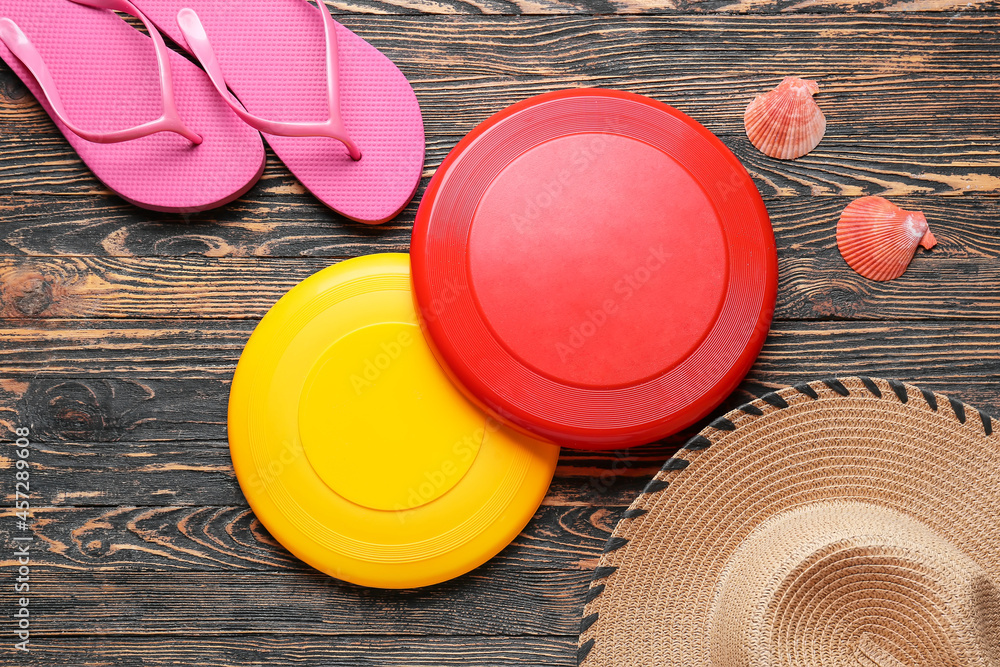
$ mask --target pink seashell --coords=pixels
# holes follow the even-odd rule
[[[930,231],[925,217],[920,211],[905,211],[884,198],[868,196],[857,199],[847,205],[841,215],[837,228],[837,243],[843,257],[849,266],[862,276],[877,281],[891,280],[902,275],[910,263],[918,245],[930,250],[936,243],[936,239]]]
[[[780,159],[794,159],[807,154],[818,145],[825,133],[826,119],[812,97],[820,90],[816,81],[786,76],[774,90],[757,96],[749,104],[744,115],[746,133],[752,144],[767,156]]]

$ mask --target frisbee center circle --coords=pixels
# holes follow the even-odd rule
[[[422,506],[446,494],[467,473],[478,453],[485,434],[485,416],[456,390],[439,366],[415,324],[391,322],[370,325],[348,333],[325,350],[307,376],[299,404],[299,434],[309,463],[327,486],[347,500],[371,509],[397,511]]]
[[[664,152],[642,141],[614,134],[582,133],[555,138],[532,148],[509,163],[491,183],[477,207],[469,241],[469,270],[476,302],[493,333],[515,358],[539,373],[564,383],[584,387],[630,386],[662,373],[686,359],[708,335],[720,312],[728,281],[726,241],[718,215],[707,193],[684,167]]]

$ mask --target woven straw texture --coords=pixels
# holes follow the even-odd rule
[[[586,667],[652,665],[825,667],[844,665],[867,667],[1000,665],[1000,447],[990,418],[958,401],[894,381],[852,378],[800,385],[769,394],[715,421],[669,461],[624,515],[607,545],[586,600],[578,657]]]

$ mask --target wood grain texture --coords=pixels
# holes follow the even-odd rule
[[[136,270],[143,268],[140,257],[151,273],[158,273],[160,258],[222,259],[287,258],[332,260],[377,252],[408,252],[412,220],[405,217],[377,227],[336,222],[307,204],[308,196],[276,195],[261,199],[252,219],[245,214],[244,200],[188,221],[141,211],[110,195],[91,198],[25,198],[23,206],[7,210],[0,222],[0,257],[7,272],[21,267],[44,266],[49,259],[72,256],[83,262],[116,258],[133,260]],[[904,208],[923,210],[940,241],[932,256],[967,260],[996,260],[1000,254],[1000,241],[995,232],[995,222],[1000,216],[1000,197],[965,195],[950,197],[900,196],[892,199]],[[801,254],[834,254],[836,221],[851,197],[831,196],[827,197],[768,197],[766,201],[782,261]],[[4,308],[17,312],[17,306],[4,300]]]
[[[67,210],[64,223],[50,223],[48,231],[35,231],[29,223],[6,238],[34,256],[0,257],[0,317],[15,319],[96,318],[259,319],[279,297],[299,281],[355,251],[406,251],[392,241],[382,247],[376,238],[365,239],[360,248],[355,230],[320,220],[274,223],[259,244],[248,237],[243,226],[216,224],[193,233],[188,225],[142,225],[133,233],[125,223],[92,236],[78,235],[71,229],[80,225]],[[920,250],[904,277],[884,284],[866,280],[848,268],[836,247],[836,222],[849,197],[774,198],[768,202],[778,248],[780,287],[775,317],[780,320],[817,319],[1000,319],[1000,293],[991,288],[1000,282],[1000,245],[995,222],[1000,216],[1000,197],[900,197],[893,200],[904,208],[924,211],[939,242],[932,252]],[[135,244],[117,256],[88,256],[116,243],[128,243],[131,234]],[[65,240],[66,246],[56,249],[50,245]]]
[[[0,433],[9,437],[16,426],[30,426],[34,438],[40,443],[104,443],[108,442],[179,443],[198,440],[224,442],[226,438],[226,416],[230,384],[229,379],[128,379],[35,377],[21,380],[13,379],[0,380]],[[771,390],[763,385],[749,381],[742,384],[724,405],[736,406]],[[681,436],[667,442],[675,445],[684,440]],[[590,456],[604,456],[600,452],[578,453]],[[621,456],[619,452],[611,454],[612,459]]]
[[[233,368],[258,319],[291,285],[331,263],[367,253],[407,250],[416,202],[389,224],[374,228],[346,221],[317,203],[270,153],[264,177],[245,197],[221,209],[187,217],[142,211],[116,199],[88,172],[20,82],[0,65],[0,436],[5,441],[18,425],[32,428],[33,632],[32,654],[14,656],[5,642],[3,664],[165,666],[572,665],[582,603],[592,569],[618,517],[668,456],[701,424],[662,443],[623,452],[563,452],[548,496],[523,533],[488,564],[454,581],[419,591],[388,592],[357,588],[316,573],[281,547],[253,515],[234,477],[226,440],[226,408]],[[428,150],[423,185],[458,139],[490,115],[528,96],[564,87],[597,86],[628,89],[675,105],[718,134],[745,164],[769,206],[778,246],[780,285],[774,330],[748,378],[713,416],[774,388],[829,375],[860,374],[902,378],[1000,414],[1000,240],[1000,77],[997,70],[999,0],[340,0],[330,5],[345,23],[396,61],[413,82],[426,119]],[[932,252],[920,252],[902,279],[880,285],[849,271],[835,247],[836,218],[851,197],[880,193],[906,208],[924,210],[940,243]],[[749,100],[788,74],[818,78],[829,131],[817,150],[793,163],[770,160],[748,145],[741,116]],[[7,543],[13,526],[10,451],[0,446],[0,542]],[[9,576],[15,566],[9,551],[0,555],[0,575]],[[10,613],[11,593],[0,595],[0,617]]]
[[[996,11],[1000,6],[995,0],[976,0],[969,2],[961,0],[675,0],[339,0],[327,3],[335,13],[408,14],[418,13],[433,14],[561,15],[578,13],[589,14],[635,14],[664,13],[675,14],[726,13],[773,14],[785,12],[826,13],[891,12],[943,12],[953,16],[967,12]]]
[[[138,506],[146,507],[173,506],[247,505],[233,472],[224,426],[216,430],[222,439],[213,441],[168,441],[140,442],[122,441],[82,443],[64,440],[47,441],[33,428],[36,442],[30,458],[35,468],[32,474],[34,502],[55,508],[77,506],[98,507]],[[662,464],[684,441],[684,435],[678,435],[661,444],[608,453],[565,449],[545,503],[558,506],[615,505],[627,504]],[[13,470],[13,460],[8,454],[0,455],[0,476]],[[0,491],[13,506],[14,492],[8,485],[0,484]]]
[[[1000,322],[881,322],[821,321],[813,322],[776,322],[749,379],[767,386],[781,386],[822,376],[853,374],[894,377],[930,385],[934,389],[958,388],[960,396],[989,408],[1000,404],[1000,396],[992,395],[1000,366],[1000,347],[990,344],[1000,337]],[[207,320],[194,327],[179,327],[177,321],[46,320],[36,329],[26,330],[12,327],[10,321],[0,321],[0,336],[8,343],[0,351],[0,363],[9,377],[24,381],[36,378],[64,378],[68,373],[78,378],[143,381],[170,378],[193,380],[229,379],[254,322]]]
[[[26,656],[16,656],[19,665],[34,667],[173,667],[179,665],[196,665],[200,667],[254,667],[278,665],[292,667],[506,667],[513,664],[575,667],[576,636],[543,637],[533,636],[509,637],[484,636],[384,637],[338,637],[307,635],[265,635],[242,633],[192,638],[172,636],[116,636],[112,641],[98,637],[47,637]],[[11,650],[5,646],[0,651],[0,656]]]
[[[34,530],[37,545],[33,565],[72,572],[109,571],[166,571],[230,573],[248,571],[312,573],[311,569],[283,549],[259,522],[244,502],[239,506],[180,506],[50,507],[35,509]],[[594,566],[616,520],[649,478],[645,475],[636,486],[605,499],[612,505],[557,505],[558,499],[549,498],[522,534],[497,557],[487,569],[504,573],[505,585],[511,585],[521,568],[584,572]],[[0,561],[0,566],[14,567],[17,559],[6,553]],[[2,515],[5,525],[14,525],[11,510]]]
[[[292,573],[264,572],[229,572],[224,577],[214,572],[124,572],[35,570],[30,592],[38,610],[41,635],[201,635],[255,633],[275,634],[302,633],[321,635],[569,635],[576,632],[590,573],[586,570],[566,571],[501,568],[498,564],[489,564],[457,580],[420,590],[390,591],[353,587],[316,571]]]
[[[155,380],[36,378],[25,380],[11,379],[5,376],[0,382],[0,422],[5,434],[10,435],[16,426],[30,426],[34,438],[39,442],[108,442],[127,441],[150,442],[179,442],[204,439],[224,439],[230,379],[186,381]]]
[[[14,201],[8,198],[0,224],[0,256],[16,257],[21,256],[168,257],[317,257],[342,258],[377,252],[408,252],[413,213],[376,227],[339,220],[306,194],[268,194],[253,192],[228,206],[184,219],[172,215],[141,211],[112,195],[77,197],[25,196]]]
[[[999,22],[995,13],[962,12],[954,16],[934,14],[633,17],[607,16],[508,17],[500,16],[351,16],[343,21],[397,62],[413,82],[424,113],[428,139],[427,176],[459,138],[493,113],[525,97],[565,87],[596,86],[626,89],[674,104],[727,141],[758,181],[765,195],[827,194],[831,195],[1000,193],[1000,159],[994,143],[1000,129],[997,76],[992,66]],[[92,196],[106,191],[82,165],[37,104],[4,68],[0,111],[0,186],[8,197],[0,206],[15,208],[23,201],[52,194]],[[800,160],[785,163],[766,158],[751,148],[743,133],[742,112],[754,95],[769,89],[788,73],[819,79],[821,90],[818,100],[828,119],[827,136],[816,151]],[[302,194],[302,188],[271,160],[264,178],[237,207],[253,218],[255,201],[276,193]],[[299,210],[321,216],[323,208],[303,194]],[[412,220],[415,204],[403,216]]]

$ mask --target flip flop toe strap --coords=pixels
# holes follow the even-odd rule
[[[339,69],[336,24],[322,0],[317,0],[323,20],[326,52],[326,71],[329,118],[322,122],[286,122],[272,121],[249,113],[228,90],[223,72],[200,18],[193,9],[183,8],[178,12],[177,21],[189,47],[208,75],[217,91],[232,109],[245,123],[266,134],[294,137],[319,136],[332,138],[344,144],[353,160],[361,160],[361,151],[348,134],[343,124],[340,109],[338,73]]]
[[[163,107],[162,115],[158,119],[130,128],[108,132],[93,132],[80,127],[71,121],[60,96],[51,73],[41,55],[17,24],[9,18],[0,18],[0,40],[29,71],[37,83],[56,117],[70,130],[85,140],[97,143],[117,143],[139,138],[161,132],[171,132],[181,135],[196,145],[202,143],[202,137],[188,128],[181,119],[176,107],[170,67],[168,62],[169,52],[160,34],[142,13],[129,0],[71,0],[75,3],[99,9],[108,9],[129,14],[138,18],[143,22],[152,40],[156,54]]]

